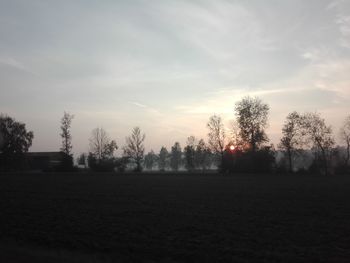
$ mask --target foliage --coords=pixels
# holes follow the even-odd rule
[[[144,146],[145,134],[141,134],[141,131],[139,127],[135,127],[134,129],[133,127],[132,134],[128,137],[126,137],[126,146],[123,148],[124,152],[124,156],[128,157],[131,160],[135,163],[136,163],[136,167],[135,171],[140,172],[142,171],[142,163],[144,155]]]
[[[71,156],[73,154],[71,153],[72,147],[72,138],[70,128],[71,130],[71,123],[74,116],[66,112],[64,112],[64,114],[61,120],[61,131],[60,135],[62,139],[62,146],[60,150],[66,154]]]
[[[287,156],[288,162],[288,168],[289,172],[293,172],[293,159],[294,155],[298,153],[301,148],[305,145],[305,141],[303,136],[302,121],[303,117],[295,111],[287,115],[282,131],[283,137],[282,137],[278,146],[281,150],[285,151]]]
[[[206,142],[202,139],[201,138],[196,146],[195,153],[195,164],[196,168],[198,168],[204,170],[208,169],[212,164],[211,152],[210,150],[205,143]]]
[[[84,166],[86,169],[87,160],[88,158],[86,154],[84,153],[82,153],[78,156],[77,161],[78,165]]]
[[[71,130],[71,123],[74,116],[66,112],[64,112],[64,114],[61,120],[61,131],[60,135],[62,139],[62,145],[60,150],[64,153],[62,161],[58,168],[60,172],[61,171],[72,171],[73,169],[73,156],[71,150],[72,152],[72,138],[70,128]]]
[[[0,157],[0,166],[3,169],[14,169],[23,168],[25,159],[24,155],[28,150],[32,144],[32,141],[34,136],[32,131],[27,131],[24,123],[17,122],[12,118],[8,116],[0,114],[0,119]]]
[[[89,168],[93,171],[100,172],[110,172],[114,171],[115,163],[115,162],[114,158],[110,158],[98,159],[96,157],[93,153],[90,152],[88,156],[88,164]]]
[[[350,115],[345,118],[343,125],[340,130],[340,138],[346,145],[346,156],[344,160],[344,164],[345,166],[349,166],[350,156]]]
[[[184,149],[185,163],[185,167],[188,171],[192,171],[196,169],[195,155],[196,153],[196,139],[194,136],[190,136],[187,140],[187,144]]]
[[[157,156],[152,149],[151,151],[146,154],[144,158],[144,162],[146,169],[151,170],[153,169],[155,165],[157,160]]]
[[[170,166],[172,170],[177,171],[178,171],[179,168],[181,164],[182,152],[181,147],[179,142],[175,142],[171,149],[170,160]]]
[[[161,147],[159,154],[158,161],[158,167],[160,171],[163,171],[169,167],[169,153],[166,147]]]
[[[269,106],[256,97],[252,98],[248,96],[244,98],[240,101],[236,103],[235,109],[237,117],[237,121],[240,129],[240,136],[245,144],[248,144],[252,151],[255,152],[264,142],[268,142],[268,139],[265,130],[268,124],[268,120]]]
[[[235,172],[265,173],[268,173],[273,171],[275,163],[275,152],[272,146],[265,146],[255,151],[244,151],[241,149],[237,148],[234,150],[232,150],[228,147],[226,147],[224,156],[223,171],[232,173]]]
[[[123,156],[119,158],[115,158],[115,167],[117,168],[118,172],[124,172],[126,169],[127,165],[129,162],[129,158],[124,156]]]

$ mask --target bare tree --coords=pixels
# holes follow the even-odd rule
[[[72,152],[72,138],[70,128],[71,130],[71,123],[74,116],[66,112],[64,112],[64,114],[61,120],[61,131],[60,135],[62,139],[62,146],[60,150],[69,156],[72,156],[71,150]]]
[[[302,134],[302,125],[301,127],[302,116],[298,113],[295,111],[287,115],[282,131],[283,136],[280,141],[279,148],[284,151],[285,151],[287,155],[288,161],[289,172],[293,172],[293,157],[304,144],[303,142],[304,140]]]
[[[126,145],[123,149],[124,151],[124,155],[132,159],[136,164],[136,171],[140,172],[142,169],[142,163],[144,155],[144,146],[145,134],[141,134],[141,131],[139,127],[135,127],[134,129],[133,127],[132,133],[130,136],[126,137]]]
[[[211,116],[208,123],[207,124],[207,128],[209,129],[208,138],[208,142],[209,146],[213,153],[218,154],[220,155],[221,159],[220,167],[222,165],[224,160],[225,142],[226,138],[223,121],[222,120],[220,116],[214,115],[212,116]]]
[[[243,141],[247,144],[249,144],[253,152],[255,152],[261,144],[268,141],[265,131],[265,129],[268,125],[268,120],[269,106],[256,97],[254,98],[247,96],[240,101],[236,103],[235,109],[240,130],[240,135]]]
[[[317,113],[306,113],[303,118],[302,123],[304,129],[310,141],[313,145],[317,152],[321,153],[321,160],[323,164],[324,171],[327,176],[329,167],[329,162],[331,150],[335,142],[333,137],[332,130],[331,126],[327,126],[324,119]]]
[[[106,131],[102,128],[95,128],[92,132],[90,139],[90,152],[98,162],[113,157],[114,151],[118,149],[118,147],[115,141],[110,139],[109,136]]]
[[[345,142],[347,148],[347,154],[345,158],[345,164],[348,165],[349,165],[350,153],[350,114],[349,117],[348,115],[344,121],[344,123],[340,130],[340,137],[343,142]]]
[[[236,148],[241,148],[244,146],[240,135],[240,130],[238,122],[236,120],[232,120],[230,123],[229,136],[229,144],[234,146]]]

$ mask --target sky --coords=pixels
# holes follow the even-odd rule
[[[132,0],[128,1],[66,0],[57,1],[45,0],[0,0],[0,111],[26,124],[26,128],[35,132],[31,151],[57,151],[60,146],[60,121],[64,111],[75,115],[72,124],[73,150],[76,154],[89,151],[89,138],[94,127],[103,127],[121,148],[132,128],[138,125],[146,135],[145,149],[158,151],[162,145],[169,147],[179,140],[183,147],[187,137],[194,134],[197,138],[207,138],[206,124],[211,114],[221,115],[227,125],[235,118],[234,107],[236,102],[246,96],[257,96],[270,107],[268,135],[272,143],[277,144],[281,136],[281,128],[287,114],[295,110],[299,112],[318,111],[333,128],[336,137],[341,124],[350,111],[350,1],[299,0],[239,1]]]

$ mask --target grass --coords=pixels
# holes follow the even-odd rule
[[[192,174],[157,174],[123,175],[81,174],[77,175],[59,174],[26,174],[21,175],[0,175],[0,262],[257,262],[350,262],[350,177],[324,177],[273,175],[241,175],[229,176],[210,174],[204,175]]]

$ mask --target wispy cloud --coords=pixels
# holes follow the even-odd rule
[[[145,105],[137,102],[129,102],[132,104],[138,107],[143,108],[147,108],[149,107]]]
[[[66,0],[48,4],[42,1],[33,0],[36,4],[27,4],[22,1],[5,1],[0,8],[0,34],[3,40],[0,46],[0,68],[1,90],[0,103],[8,112],[22,113],[28,123],[36,123],[38,112],[44,116],[51,133],[53,142],[57,137],[57,114],[68,108],[85,123],[84,129],[88,130],[96,124],[118,132],[122,138],[130,131],[130,127],[137,124],[148,131],[149,144],[163,143],[168,140],[170,134],[180,140],[193,133],[206,136],[205,123],[212,113],[222,114],[226,119],[233,118],[235,102],[247,95],[260,97],[271,105],[271,127],[277,131],[288,111],[296,109],[319,109],[343,116],[347,110],[346,102],[350,95],[350,2],[345,0],[325,1],[281,1],[276,4],[267,4],[261,1],[228,1],[224,0],[178,1],[156,0],[150,1],[107,1],[103,3],[88,1],[83,4]]]
[[[33,72],[33,71],[24,65],[24,64],[17,60],[11,57],[0,57],[0,64],[14,68],[18,70],[23,71],[27,73],[29,73],[33,75],[38,76],[38,74]]]

